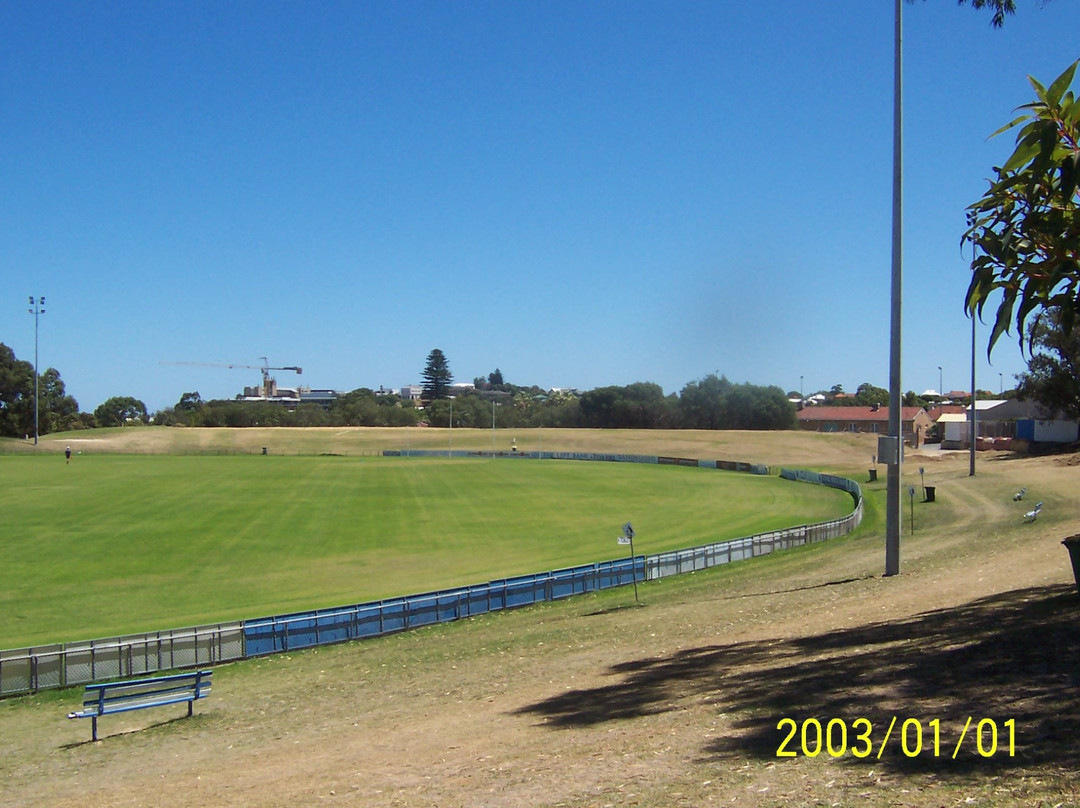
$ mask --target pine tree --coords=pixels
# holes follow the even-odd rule
[[[423,383],[423,398],[428,401],[447,398],[452,381],[452,377],[446,357],[440,349],[436,348],[429,353],[424,371],[421,375]]]

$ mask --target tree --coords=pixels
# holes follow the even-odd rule
[[[928,402],[924,398],[915,392],[908,390],[903,397],[903,407],[928,407]]]
[[[11,437],[22,436],[33,431],[34,368],[30,362],[17,359],[12,349],[0,342],[0,435]]]
[[[27,435],[34,431],[34,402],[35,390],[33,365],[27,361],[17,360],[11,348],[0,342],[0,435],[15,437]],[[81,419],[77,401],[67,394],[59,372],[54,368],[48,368],[39,376],[37,385],[39,430],[40,434],[85,427],[85,421]]]
[[[200,409],[204,403],[198,391],[183,393],[174,409],[178,411],[190,412]]]
[[[447,398],[452,378],[447,359],[441,349],[435,348],[428,355],[426,365],[421,375],[423,383],[423,398],[428,401]]]
[[[132,397],[111,397],[96,408],[94,414],[99,425],[103,427],[120,426],[133,422],[144,423],[148,420],[148,416],[145,403]]]
[[[66,394],[65,386],[56,368],[49,368],[39,377],[39,412],[40,430],[43,434],[81,428],[78,403],[72,396]]]
[[[971,7],[977,10],[988,8],[994,11],[991,21],[992,26],[998,28],[1003,27],[1005,15],[1015,13],[1015,4],[1014,0],[971,0]],[[967,0],[958,0],[958,5],[965,5]],[[910,4],[915,0],[907,0]]]
[[[968,228],[961,241],[973,245],[972,275],[965,306],[969,316],[981,315],[991,295],[1001,293],[988,346],[988,355],[999,337],[1015,326],[1021,347],[1031,348],[1030,331],[1025,329],[1029,316],[1040,310],[1056,309],[1055,320],[1066,335],[1071,334],[1080,310],[1080,145],[1080,106],[1069,89],[1078,64],[1074,62],[1047,88],[1029,76],[1037,100],[1020,108],[1028,111],[994,133],[999,134],[1019,126],[1014,151],[1002,167],[994,167],[996,177],[983,197],[968,208]]]
[[[488,377],[488,383],[493,387],[499,386],[504,384],[504,380],[503,375],[500,369],[496,368]]]
[[[765,430],[790,428],[795,424],[796,410],[781,388],[775,386],[765,387],[744,383],[732,387],[726,398],[725,409],[728,413],[728,423],[725,428],[734,429]]]
[[[860,406],[871,406],[876,405],[883,406],[887,406],[889,402],[889,390],[874,386],[868,382],[864,382],[858,386],[855,397],[855,402]]]
[[[594,389],[583,394],[580,399],[580,413],[586,426],[598,428],[619,428],[638,429],[666,427],[671,425],[674,402],[666,398],[660,386],[650,382],[639,382],[624,387],[614,386]]]
[[[680,392],[678,408],[682,425],[688,428],[709,429],[721,429],[726,427],[728,418],[725,408],[725,400],[733,385],[725,376],[717,377],[715,373],[706,375],[702,380],[689,383]]]
[[[1019,376],[1018,397],[1036,400],[1051,416],[1060,411],[1070,418],[1080,418],[1080,328],[1067,333],[1058,325],[1059,309],[1051,309],[1041,313],[1030,325],[1028,337],[1033,353],[1028,363],[1028,371]]]

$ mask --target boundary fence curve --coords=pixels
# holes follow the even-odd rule
[[[104,639],[0,651],[0,697],[4,697],[172,670],[199,667],[321,645],[381,636],[494,611],[515,608],[662,577],[696,571],[840,536],[852,531],[862,522],[863,502],[860,486],[852,480],[815,471],[779,469],[781,479],[836,488],[851,493],[855,509],[843,518],[673,551],[612,560],[455,588],[340,607]],[[452,452],[459,457],[517,457],[537,459],[650,463],[727,470],[766,475],[773,472],[765,465],[729,461],[617,454]],[[383,453],[394,456],[446,457],[448,452],[406,450]]]

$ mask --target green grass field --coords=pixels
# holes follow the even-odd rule
[[[10,520],[0,539],[0,649],[77,640],[353,603],[619,557],[626,551],[614,541],[624,522],[634,522],[639,554],[676,549],[844,515],[851,510],[851,498],[842,492],[757,476],[691,468],[567,461],[329,457],[81,455],[65,466],[62,457],[22,455],[0,460],[0,488]]]

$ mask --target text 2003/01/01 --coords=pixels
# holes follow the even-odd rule
[[[941,720],[936,718],[924,723],[915,718],[900,719],[893,715],[879,743],[874,742],[875,724],[868,718],[857,718],[848,724],[844,719],[832,718],[823,723],[818,718],[807,718],[800,722],[786,716],[777,723],[777,731],[786,732],[775,753],[778,758],[796,757],[800,754],[813,758],[824,752],[835,759],[850,754],[855,758],[881,757],[891,741],[905,757],[912,758],[925,754],[935,757],[948,756],[956,760],[967,738],[972,737],[975,752],[981,757],[989,758],[999,754],[1015,757],[1015,718],[999,722],[991,718],[983,718],[977,721],[969,715],[962,729],[957,732],[955,745],[947,739],[943,750]]]

